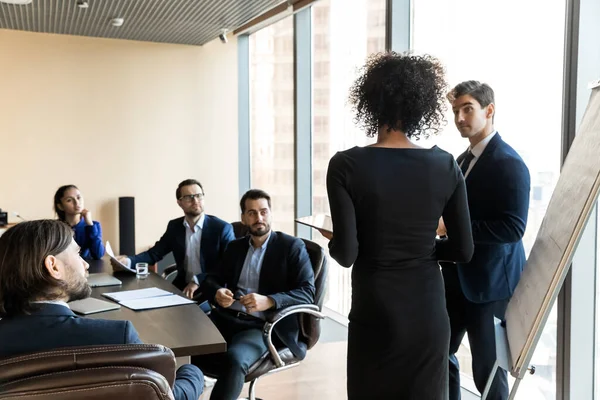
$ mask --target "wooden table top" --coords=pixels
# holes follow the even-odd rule
[[[118,310],[104,312],[88,315],[88,318],[116,320],[128,320],[132,322],[143,342],[163,345],[172,349],[176,357],[217,353],[226,351],[226,342],[216,327],[205,313],[195,304],[186,305],[155,309],[135,311],[123,306]],[[113,272],[109,261],[93,260],[90,263],[89,273],[103,272],[111,274],[123,282],[121,286],[113,286],[93,288],[91,296],[99,299],[111,301],[100,294],[105,293],[156,287],[183,296],[182,292],[158,275],[151,272],[147,279],[137,279],[135,274],[124,272]]]

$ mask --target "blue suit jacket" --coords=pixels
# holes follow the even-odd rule
[[[529,206],[530,184],[530,175],[527,167],[517,152],[496,133],[484,150],[465,180],[466,184],[474,245],[474,255],[469,263],[456,264],[461,288],[466,298],[471,302],[480,303],[509,299],[512,295],[521,275],[526,259],[522,239],[525,232]],[[467,152],[458,156],[457,163],[461,163]]]
[[[275,303],[275,310],[294,305],[303,304],[313,304],[315,292],[313,267],[303,241],[281,232],[272,231],[265,253],[260,273],[258,293],[272,298]],[[213,303],[217,290],[226,286],[235,292],[249,247],[249,237],[244,237],[230,243],[224,255],[222,264],[217,273],[209,275],[202,285],[202,290]],[[292,352],[297,357],[304,358],[306,351],[306,345],[298,341],[300,328],[298,318],[292,316],[282,320],[274,327],[274,332],[277,336]]]
[[[102,320],[81,318],[77,316],[67,307],[56,304],[42,304],[40,309],[30,315],[22,315],[4,318],[0,320],[0,357],[8,357],[21,354],[49,350],[64,347],[76,346],[142,343],[135,329],[130,321]]]
[[[152,248],[131,258],[132,266],[139,262],[145,262],[153,264],[159,261],[170,252],[173,252],[174,258],[177,265],[178,274],[173,284],[181,290],[187,285],[184,265],[186,248],[186,236],[185,227],[183,223],[185,217],[180,217],[169,222],[166,231],[160,239]],[[223,254],[228,243],[235,239],[232,226],[228,223],[214,216],[206,215],[202,229],[202,234],[200,248],[200,261],[205,273],[213,272],[217,268]],[[198,274],[198,278],[201,283],[202,280],[202,274]]]

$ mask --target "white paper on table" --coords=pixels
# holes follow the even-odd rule
[[[132,269],[128,267],[124,264],[117,260],[115,256],[109,241],[106,241],[105,249],[110,259],[115,261],[120,270],[129,271],[127,272],[136,273],[135,269]]]
[[[129,308],[135,310],[139,310],[157,308],[169,307],[173,306],[191,304],[196,304],[193,300],[188,299],[178,295],[173,294],[169,296],[163,296],[139,299],[127,300],[120,302],[121,305]]]
[[[149,288],[117,292],[103,293],[101,294],[104,296],[114,300],[120,303],[124,301],[141,299],[145,299],[157,297],[173,296],[174,294],[159,288],[153,287],[154,288]]]

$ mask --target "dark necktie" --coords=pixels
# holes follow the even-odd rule
[[[475,157],[469,149],[461,165],[461,170],[463,174],[463,176],[466,176],[467,171],[471,162]]]

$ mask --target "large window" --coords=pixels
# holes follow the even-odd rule
[[[312,151],[313,163],[313,213],[330,213],[325,183],[328,162],[335,152],[371,142],[353,123],[353,115],[347,104],[347,98],[350,87],[358,74],[358,70],[365,62],[369,54],[385,50],[385,22],[386,0],[320,0],[312,6],[313,18],[312,30],[313,34],[313,147]],[[326,306],[343,315],[347,315],[349,311],[351,290],[350,271],[334,264],[329,270]],[[326,248],[328,243],[316,232],[312,238]]]
[[[596,263],[595,267],[596,271],[595,294],[595,305],[594,303],[595,311],[594,334],[595,339],[594,358],[594,399],[600,399],[600,274],[599,270],[600,266],[598,262],[600,259],[600,235],[598,232],[600,225],[600,201],[598,201],[596,205],[596,251]]]
[[[294,235],[294,86],[293,17],[288,17],[261,30],[250,36],[250,89],[251,111],[251,187],[264,190],[272,196],[273,228]]]
[[[527,229],[524,240],[527,254],[531,249],[559,174],[560,160],[565,0],[550,2],[539,0],[521,2],[509,1],[493,2],[469,0],[414,0],[413,47],[417,53],[427,53],[438,57],[447,68],[447,76],[451,86],[465,80],[473,79],[489,83],[496,92],[496,111],[495,126],[502,137],[522,156],[530,171],[532,185]],[[556,377],[556,309],[554,309],[546,325],[532,361],[537,371],[535,375],[526,377],[519,388],[517,399],[555,399]],[[440,135],[429,140],[427,145],[435,144],[457,156],[468,147],[468,143],[459,136],[449,110],[447,127]],[[470,354],[466,338],[458,355],[463,374],[472,375]],[[469,384],[469,378],[463,380],[463,384]]]

